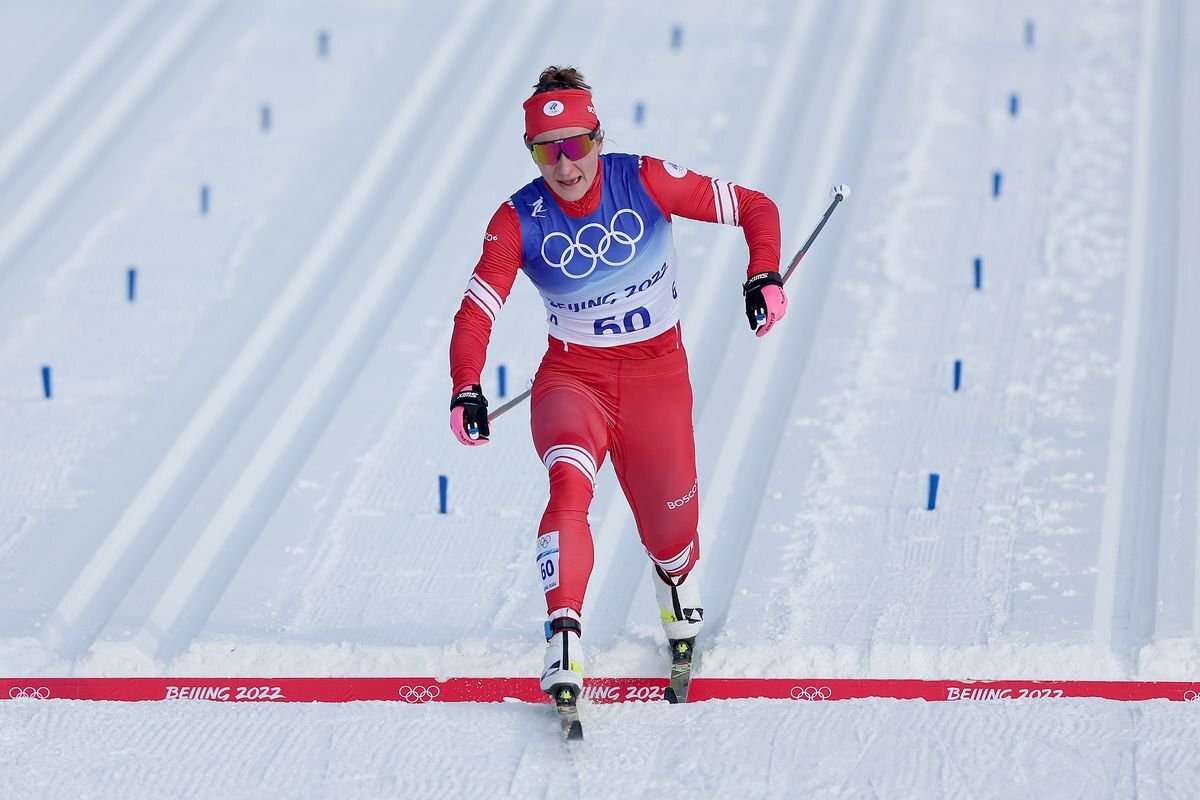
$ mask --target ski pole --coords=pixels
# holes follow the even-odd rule
[[[833,199],[820,220],[802,247],[796,254],[783,274],[782,279],[785,284],[827,222],[837,205],[851,194],[850,186],[843,184],[838,184],[831,188],[830,195]]]
[[[523,392],[497,408],[488,415],[488,419],[489,423],[505,413],[529,397],[532,391],[532,385]]]
[[[839,203],[851,195],[850,187],[845,184],[837,184],[830,191],[832,201],[825,211],[822,217],[802,247],[793,258],[782,276],[782,280],[785,284],[791,275],[805,255]],[[528,389],[499,407],[488,415],[489,422],[499,417],[526,399],[531,394],[532,386]]]

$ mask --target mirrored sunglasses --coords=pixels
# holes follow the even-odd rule
[[[590,132],[547,142],[532,143],[527,141],[526,144],[536,163],[552,166],[557,163],[561,155],[565,155],[571,161],[576,161],[588,155],[596,146],[596,140],[601,129],[597,127]]]

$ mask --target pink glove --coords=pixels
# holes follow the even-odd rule
[[[478,385],[465,384],[457,389],[451,401],[450,416],[450,429],[461,444],[468,446],[479,446],[488,443],[490,432],[487,416],[487,401]],[[468,428],[475,428],[475,438],[468,432]]]
[[[763,272],[751,276],[743,286],[746,315],[751,328],[759,338],[769,332],[777,321],[783,318],[786,312],[787,302],[782,279],[778,272]]]
[[[767,334],[772,328],[774,324],[785,316],[787,308],[787,298],[782,287],[769,285],[762,288],[762,294],[767,313],[766,319],[755,332],[756,337],[761,337]]]

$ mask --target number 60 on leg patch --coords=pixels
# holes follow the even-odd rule
[[[544,592],[548,592],[559,587],[559,531],[552,531],[540,535],[537,541],[537,564],[541,576]]]

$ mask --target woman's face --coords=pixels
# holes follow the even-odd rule
[[[596,138],[596,146],[587,155],[576,161],[572,161],[562,154],[554,165],[548,165],[535,162],[546,182],[558,196],[567,201],[576,201],[582,198],[590,187],[597,174],[598,166],[598,159],[602,149],[602,134]],[[557,140],[572,136],[589,133],[590,129],[582,127],[570,127],[547,131],[533,138],[532,143],[547,142]]]

